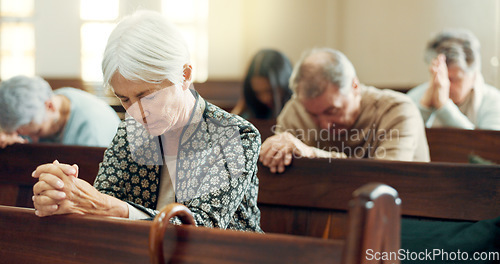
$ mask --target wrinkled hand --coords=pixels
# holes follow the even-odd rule
[[[260,160],[263,164],[265,166],[269,167],[272,173],[280,173],[284,172],[286,166],[290,165],[293,157],[307,157],[311,158],[315,157],[312,147],[308,146],[291,134],[287,132],[274,135],[265,140],[262,146],[260,154]]]
[[[450,83],[448,75],[448,71],[446,63],[446,58],[444,54],[439,54],[438,57],[432,60],[429,70],[431,75],[431,79],[429,83],[429,86],[421,100],[421,104],[426,107],[438,109],[442,107],[449,99],[450,87]]]
[[[33,200],[36,211],[36,215],[41,217],[58,214],[85,214],[104,215],[122,217],[128,217],[128,208],[126,203],[115,198],[101,193],[87,182],[76,177],[78,174],[78,167],[65,164],[61,164],[56,161],[51,164],[40,165],[33,174],[33,177],[40,179],[33,188],[34,195]]]
[[[68,196],[64,190],[65,182],[69,181],[68,177],[76,178],[78,175],[78,167],[76,164],[72,166],[65,164],[60,164],[57,160],[50,164],[41,165],[33,172],[32,177],[40,179],[34,186],[33,189],[33,201],[36,209],[35,213],[39,216],[45,216],[53,214],[61,214],[60,206]]]
[[[22,144],[27,143],[27,140],[23,138],[16,133],[12,133],[0,132],[0,148],[4,148],[8,146],[16,143],[20,143]]]

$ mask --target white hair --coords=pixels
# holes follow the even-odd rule
[[[340,51],[329,48],[316,48],[304,52],[301,58],[295,66],[290,79],[290,85],[295,94],[309,98],[314,98],[321,95],[324,91],[329,83],[336,85],[340,90],[344,94],[350,91],[352,87],[352,82],[356,75],[355,69],[347,57]],[[315,59],[311,59],[314,55]]]
[[[42,123],[45,117],[45,102],[52,98],[54,94],[49,84],[40,77],[16,76],[4,81],[0,85],[0,127],[7,132],[14,132],[21,126],[28,124],[32,121],[36,123]]]
[[[174,25],[158,12],[150,11],[139,11],[131,16],[124,18],[111,33],[104,53],[102,67],[105,86],[109,86],[111,80],[115,73],[118,73],[128,80],[141,80],[150,83],[160,83],[167,79],[175,85],[181,85],[184,80],[183,75],[184,65],[189,64],[189,53],[188,48],[180,32],[176,29]]]
[[[439,54],[444,54],[446,57],[446,61],[447,65],[454,65],[458,66],[465,71],[480,71],[481,64],[480,51],[480,43],[476,36],[471,31],[464,29],[445,29],[439,33],[431,40],[429,42],[426,48],[425,57],[426,62],[429,63]]]

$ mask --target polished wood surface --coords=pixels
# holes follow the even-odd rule
[[[457,221],[474,221],[494,218],[500,216],[500,166],[441,163],[423,163],[345,159],[332,160],[324,159],[296,159],[290,167],[282,174],[274,174],[261,164],[259,164],[259,207],[261,211],[261,227],[267,232],[334,238],[345,238],[346,234],[345,229],[347,225],[346,206],[351,194],[357,187],[370,182],[383,182],[398,190],[400,196],[403,201],[402,214],[407,217]]]
[[[349,204],[349,227],[346,242],[343,253],[343,259],[342,263],[347,264],[371,263],[390,264],[399,264],[399,260],[388,260],[382,259],[369,261],[368,250],[375,252],[385,252],[389,254],[397,254],[400,248],[400,224],[401,214],[400,210],[401,200],[398,196],[398,192],[388,185],[377,183],[369,183],[357,189],[353,193],[354,198]]]
[[[388,252],[398,252],[400,243],[399,228],[400,215],[399,210],[399,199],[395,190],[386,185],[380,184],[369,184],[358,189],[354,193],[354,198],[351,202],[349,235],[345,247],[343,241],[338,240],[313,238],[274,234],[265,234],[187,226],[173,226],[169,224],[169,219],[161,215],[156,216],[155,221],[162,222],[168,227],[164,229],[157,225],[152,226],[151,234],[164,233],[163,252],[151,251],[158,256],[153,263],[315,263],[338,263],[353,264],[366,262],[366,249],[371,249]],[[166,208],[165,214],[169,215],[172,208]],[[387,263],[380,261],[373,261],[372,263]]]
[[[34,209],[0,206],[0,263],[49,263],[53,264],[90,263],[149,263],[148,240],[148,235],[151,224],[149,221],[133,221],[124,219],[88,216],[65,215],[40,218],[34,214]]]
[[[102,217],[70,215],[54,216],[41,218],[36,216],[33,209],[4,206],[0,206],[0,263],[49,263],[53,264],[74,263],[148,263],[150,258],[148,247],[148,241],[153,222]],[[165,229],[162,251],[170,263],[340,263],[344,242],[340,241],[275,234],[266,234],[188,226],[170,226]]]
[[[447,162],[452,162],[469,163],[469,154],[474,154],[479,156],[484,159],[500,164],[500,131],[484,130],[465,130],[449,128],[434,128],[426,130],[427,139],[429,144],[431,159],[432,161]]]
[[[154,221],[165,223],[166,229],[147,221],[137,221],[115,218],[89,216],[67,215],[46,217],[42,218],[35,216],[34,209],[0,206],[0,263],[75,263],[147,263],[148,254],[146,242],[149,234],[149,240],[159,232],[163,235],[163,244],[161,252],[165,257],[165,263],[355,263],[349,260],[355,259],[364,248],[391,250],[393,245],[399,245],[399,216],[397,212],[397,193],[380,191],[381,185],[372,185],[359,189],[355,194],[352,213],[350,217],[352,234],[347,241],[354,247],[344,247],[345,242],[337,240],[302,237],[278,234],[264,234],[190,226],[172,226],[168,224],[170,216],[183,215],[187,210],[174,205],[166,209],[166,214],[159,214]],[[346,259],[341,262],[341,255]],[[192,220],[185,220],[192,224]]]
[[[500,204],[500,166],[475,165],[444,163],[420,163],[362,160],[296,159],[284,174],[271,174],[269,169],[259,164],[258,176],[260,180],[259,193],[259,207],[261,211],[261,226],[265,232],[279,233],[330,238],[345,238],[347,223],[347,204],[353,191],[358,187],[369,182],[383,182],[397,189],[404,201],[402,213],[405,217],[411,217],[465,221],[473,221],[493,218],[500,215],[500,208],[496,205]],[[32,187],[35,181],[31,176],[31,172],[40,164],[57,159],[63,162],[80,164],[81,177],[89,182],[93,182],[105,148],[94,148],[40,144],[27,145],[16,145],[0,150],[0,186],[0,204],[32,207]]]
[[[500,207],[496,206],[500,203],[500,166],[439,163],[422,163],[344,159],[346,160],[308,159],[296,159],[284,174],[273,174],[259,162],[259,178],[260,182],[259,197],[259,202],[265,204],[279,204],[288,206],[324,209],[338,209],[347,210],[346,203],[357,186],[363,185],[369,182],[383,182],[397,189],[405,204],[402,211],[403,215],[462,220],[481,220],[497,217],[500,213]]]
[[[163,252],[169,263],[212,263],[216,264],[243,263],[268,264],[281,263],[341,263],[341,258],[344,242],[337,240],[328,240],[316,238],[301,237],[279,234],[262,234],[247,232],[188,226],[172,226],[166,229]]]

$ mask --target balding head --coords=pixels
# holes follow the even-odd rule
[[[313,98],[321,95],[329,84],[333,84],[339,88],[342,93],[346,93],[351,89],[353,81],[356,77],[356,74],[353,66],[346,56],[339,51],[327,48],[322,48],[318,49],[313,49],[304,53],[294,69],[290,81],[292,90],[298,97]]]

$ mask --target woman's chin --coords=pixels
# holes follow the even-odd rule
[[[152,129],[147,129],[148,133],[153,136],[159,136],[163,134],[168,130],[164,128],[150,128]]]
[[[154,136],[158,136],[163,134],[168,129],[161,125],[147,126],[149,125],[145,124],[143,125],[150,135]]]

